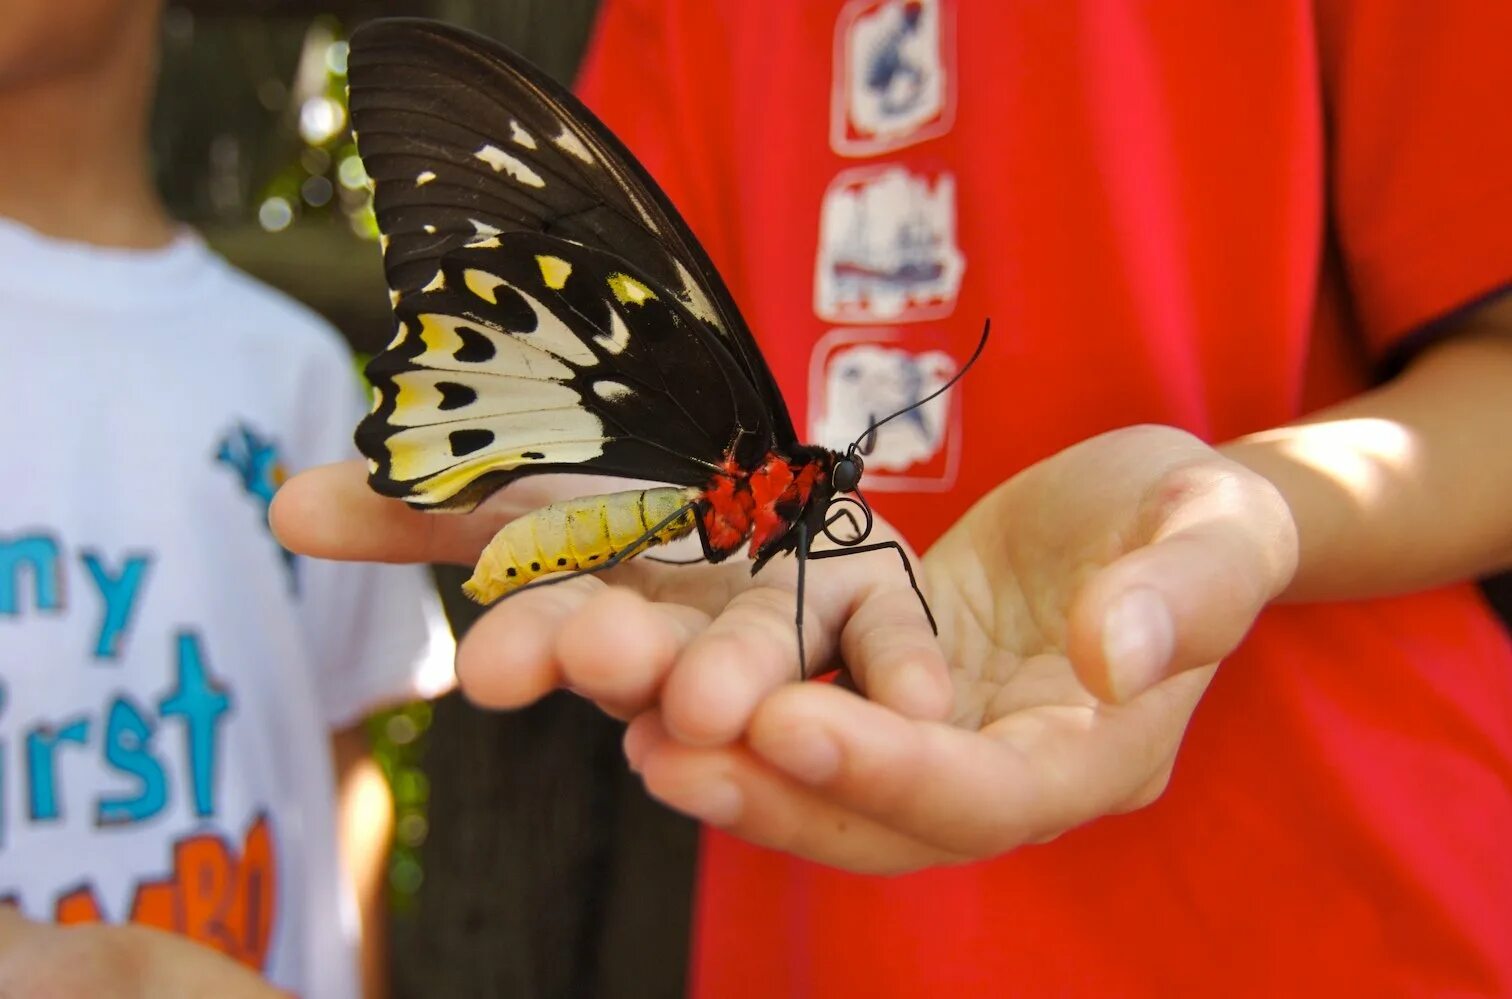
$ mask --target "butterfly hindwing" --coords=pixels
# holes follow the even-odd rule
[[[358,429],[358,445],[373,463],[372,483],[379,491],[425,506],[467,507],[513,477],[534,472],[576,470],[701,486],[730,452],[755,462],[772,444],[772,430],[762,400],[720,337],[712,333],[670,293],[633,265],[611,254],[554,237],[514,231],[480,239],[446,256],[425,286],[399,300],[395,341],[368,365],[378,404]]]

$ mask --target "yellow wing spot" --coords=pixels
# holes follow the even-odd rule
[[[404,414],[433,407],[427,396],[425,387],[408,380],[400,380],[396,379],[394,383],[394,413],[400,424],[409,423]]]
[[[608,282],[609,286],[616,299],[622,304],[641,305],[646,301],[657,297],[651,289],[631,276],[621,273],[609,275]]]
[[[437,175],[434,171],[426,170],[418,174],[415,179],[415,186],[419,187],[437,179]]]
[[[572,271],[572,265],[567,261],[559,257],[548,255],[536,255],[536,260],[540,269],[544,283],[553,290],[561,290],[564,286]]]
[[[423,313],[419,318],[421,324],[419,336],[428,351],[453,355],[462,345],[462,340],[446,317]]]
[[[502,278],[484,271],[476,269],[466,269],[463,276],[466,286],[474,295],[492,304],[497,304],[496,289],[505,282]]]
[[[400,294],[398,290],[390,289],[388,293],[391,307],[396,307],[400,299]]]
[[[445,285],[445,280],[443,272],[439,269],[428,284],[422,287],[423,292],[435,291],[444,289]]]

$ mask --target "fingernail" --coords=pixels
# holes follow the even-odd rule
[[[1174,650],[1174,625],[1169,609],[1160,595],[1153,589],[1142,587],[1130,590],[1115,601],[1105,614],[1102,633],[1103,649],[1109,672],[1109,684],[1116,701],[1124,702],[1145,691],[1164,677]]]
[[[781,770],[806,783],[821,784],[835,777],[841,767],[841,757],[838,745],[826,734],[816,728],[809,727],[797,730],[762,751],[762,755]]]
[[[726,780],[716,779],[682,795],[675,800],[668,799],[668,804],[712,826],[723,827],[731,825],[738,819],[743,807],[743,795],[736,785]]]

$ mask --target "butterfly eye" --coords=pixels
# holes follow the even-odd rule
[[[834,464],[831,477],[834,488],[838,493],[849,493],[854,491],[859,484],[862,472],[862,463],[859,457],[848,456],[839,457]]]

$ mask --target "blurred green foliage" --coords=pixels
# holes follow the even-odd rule
[[[423,870],[419,852],[429,831],[428,809],[430,797],[429,779],[422,768],[426,733],[432,722],[432,706],[427,702],[418,702],[378,714],[368,720],[366,728],[375,755],[392,788],[395,804],[395,833],[388,874],[390,904],[396,914],[409,913],[423,880]]]

